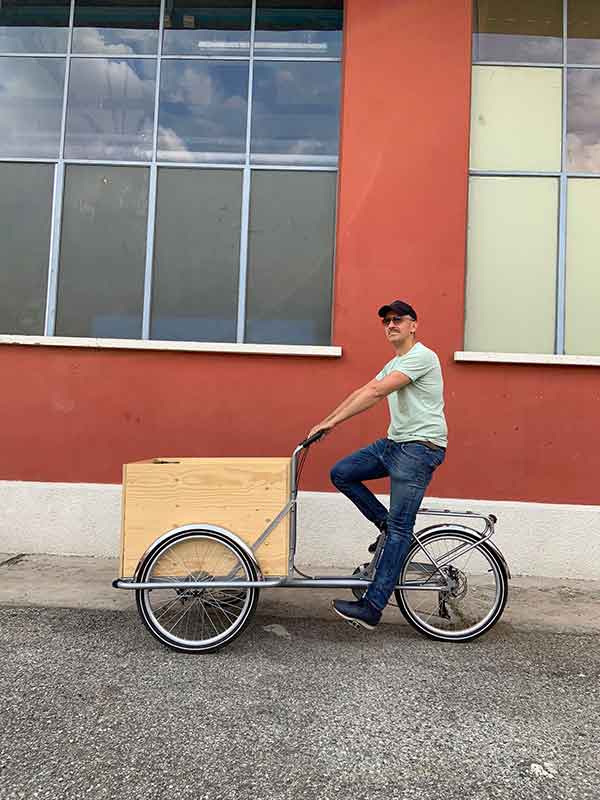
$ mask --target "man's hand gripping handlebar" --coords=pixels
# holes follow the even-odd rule
[[[320,440],[327,432],[326,430],[320,430],[315,433],[307,438],[303,441],[299,443],[298,447],[305,448]]]

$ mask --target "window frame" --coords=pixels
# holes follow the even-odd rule
[[[241,55],[189,54],[163,54],[166,0],[160,2],[157,52],[152,54],[73,53],[74,24],[76,0],[70,0],[67,46],[66,51],[38,53],[27,52],[1,53],[0,57],[25,58],[64,58],[65,74],[58,158],[0,157],[0,162],[21,163],[46,163],[54,165],[54,176],[47,287],[43,336],[30,336],[7,334],[0,335],[0,343],[38,344],[104,347],[110,346],[146,349],[189,350],[226,352],[293,353],[304,355],[341,355],[341,348],[330,345],[259,345],[245,342],[249,226],[252,173],[261,170],[301,171],[306,172],[320,171],[336,173],[336,207],[332,210],[337,221],[337,199],[339,195],[339,153],[334,164],[321,165],[253,163],[250,149],[252,129],[254,63],[259,62],[288,62],[339,63],[343,62],[343,42],[339,57],[283,55],[256,55],[254,47],[256,17],[258,0],[251,0],[250,51]],[[229,343],[162,341],[150,339],[153,270],[156,221],[158,171],[160,167],[194,169],[234,169],[242,172],[242,203],[236,336],[235,342]],[[97,339],[89,337],[55,337],[61,235],[66,167],[70,165],[99,166],[134,166],[149,169],[148,207],[141,339]],[[175,60],[184,61],[240,61],[248,64],[249,80],[245,140],[245,157],[243,163],[212,162],[180,162],[157,159],[161,76],[162,63]],[[69,93],[72,61],[89,58],[108,60],[153,60],[156,64],[156,75],[151,160],[117,160],[66,158],[65,151]],[[335,223],[331,275],[333,286],[335,273]],[[334,331],[332,307],[330,332]],[[341,124],[341,112],[338,117],[338,131]]]
[[[561,168],[557,171],[525,171],[473,169],[469,163],[468,183],[472,177],[522,177],[529,178],[552,177],[558,179],[558,244],[556,270],[556,294],[554,352],[550,354],[507,353],[477,352],[465,350],[454,352],[455,361],[465,361],[550,364],[600,365],[600,356],[583,356],[575,354],[565,354],[567,245],[567,211],[569,178],[600,180],[600,173],[580,172],[567,169],[568,95],[568,77],[570,69],[583,69],[600,70],[600,61],[596,64],[584,64],[568,61],[568,44],[569,0],[562,0],[562,60],[554,62],[506,61],[475,59],[476,11],[475,2],[472,7],[471,66],[471,76],[474,67],[481,66],[496,67],[549,68],[561,70],[562,99],[561,142]],[[469,128],[469,142],[474,132]],[[471,214],[467,209],[467,225]],[[470,267],[466,260],[467,271]]]

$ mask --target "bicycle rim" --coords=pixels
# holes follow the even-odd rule
[[[507,576],[503,564],[492,549],[479,542],[476,536],[458,531],[445,531],[428,536],[423,541],[426,550],[440,566],[441,573],[433,565],[419,545],[410,550],[401,578],[402,584],[419,582],[429,587],[440,586],[439,590],[431,589],[396,589],[396,599],[401,610],[408,622],[425,635],[438,639],[460,641],[472,640],[491,628],[501,615],[507,601]]]
[[[142,581],[202,581],[208,584],[206,588],[186,588],[138,590],[136,594],[140,613],[145,624],[160,641],[176,650],[188,652],[204,652],[218,650],[237,636],[249,621],[257,603],[258,591],[251,588],[210,588],[210,583],[217,580],[256,580],[256,574],[252,564],[240,548],[224,536],[210,532],[185,533],[163,543],[149,554],[141,571]]]

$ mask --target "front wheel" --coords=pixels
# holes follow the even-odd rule
[[[148,630],[161,642],[176,651],[192,653],[214,652],[228,644],[248,625],[256,608],[259,593],[256,588],[210,588],[211,581],[257,581],[256,567],[245,551],[232,539],[223,533],[199,529],[175,534],[158,543],[147,555],[139,571],[139,579],[144,582],[206,581],[206,588],[136,589],[136,601],[139,613]]]
[[[463,642],[473,640],[487,631],[498,621],[506,605],[508,594],[508,575],[505,565],[493,548],[482,542],[476,534],[458,530],[449,529],[424,535],[421,539],[424,547],[440,567],[436,568],[417,542],[409,552],[400,576],[401,585],[413,583],[416,588],[396,589],[395,594],[398,605],[406,620],[420,632],[433,639]]]

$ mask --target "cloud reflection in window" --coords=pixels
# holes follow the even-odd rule
[[[600,173],[600,71],[591,69],[569,69],[567,75],[567,169],[572,172]]]
[[[151,159],[156,71],[155,60],[74,58],[71,62],[71,73],[68,97],[65,154],[67,158],[87,158],[121,160],[147,160]]]
[[[256,62],[254,68],[254,90],[252,116],[252,140],[251,144],[252,160],[256,163],[319,164],[336,165],[339,142],[340,63],[282,62]]]
[[[59,150],[62,104],[65,70],[65,58],[1,57],[0,62],[0,102],[2,110],[0,117],[0,157],[24,157],[57,158]]]
[[[242,163],[244,158],[247,116],[248,79],[249,62],[210,62],[184,60],[164,62],[162,66],[160,98],[158,159],[187,162],[192,161],[216,161],[222,163]]]

